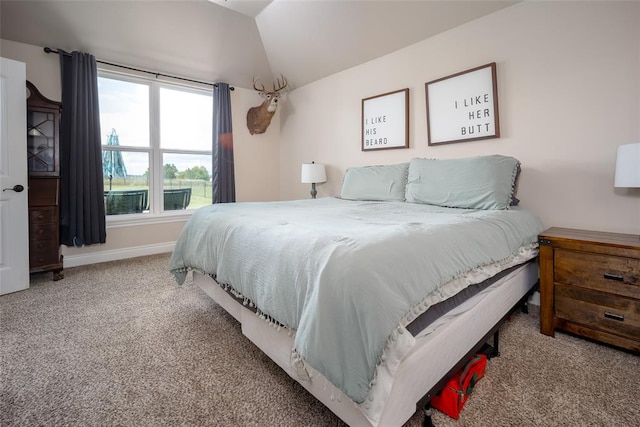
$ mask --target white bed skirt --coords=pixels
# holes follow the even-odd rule
[[[394,377],[391,392],[387,400],[366,410],[352,401],[333,386],[322,375],[307,367],[312,379],[300,375],[291,362],[291,351],[293,347],[293,338],[286,329],[276,329],[234,299],[209,276],[194,272],[193,281],[221,306],[241,323],[243,334],[292,377],[347,424],[353,427],[366,426],[401,426],[417,411],[416,405],[421,398],[497,324],[534,285],[538,278],[538,262],[527,262],[460,306],[453,309],[416,337],[416,344],[403,359]]]

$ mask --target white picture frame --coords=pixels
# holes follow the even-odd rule
[[[369,151],[386,149],[409,148],[409,88],[403,89],[366,98],[362,100],[362,134],[361,147],[362,151]]]
[[[488,64],[425,83],[427,111],[428,146],[494,138],[500,138],[496,66],[496,62]]]

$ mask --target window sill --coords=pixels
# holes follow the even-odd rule
[[[179,212],[164,212],[161,214],[134,214],[114,215],[106,217],[106,229],[125,227],[128,227],[140,225],[148,225],[168,223],[179,222],[185,222],[190,218],[194,210],[184,210]]]

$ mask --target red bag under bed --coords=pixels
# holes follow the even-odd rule
[[[476,354],[467,364],[464,369],[459,372],[451,379],[446,384],[442,391],[432,398],[431,402],[431,406],[457,420],[462,409],[467,399],[471,393],[477,381],[481,379],[484,375],[487,360],[487,356],[483,354]]]

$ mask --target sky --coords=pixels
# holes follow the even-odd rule
[[[212,95],[202,92],[176,90],[157,83],[149,84],[99,77],[98,81],[102,142],[106,146],[110,134],[114,128],[118,136],[119,145],[123,147],[150,147],[152,143],[150,127],[150,113],[155,110],[148,100],[156,95],[160,100],[160,107],[157,113],[160,125],[158,142],[162,150],[200,150],[209,152],[203,155],[166,153],[162,164],[174,163],[180,172],[194,166],[204,166],[211,174],[212,106]],[[122,151],[123,158],[128,175],[143,175],[149,167],[147,152]]]

